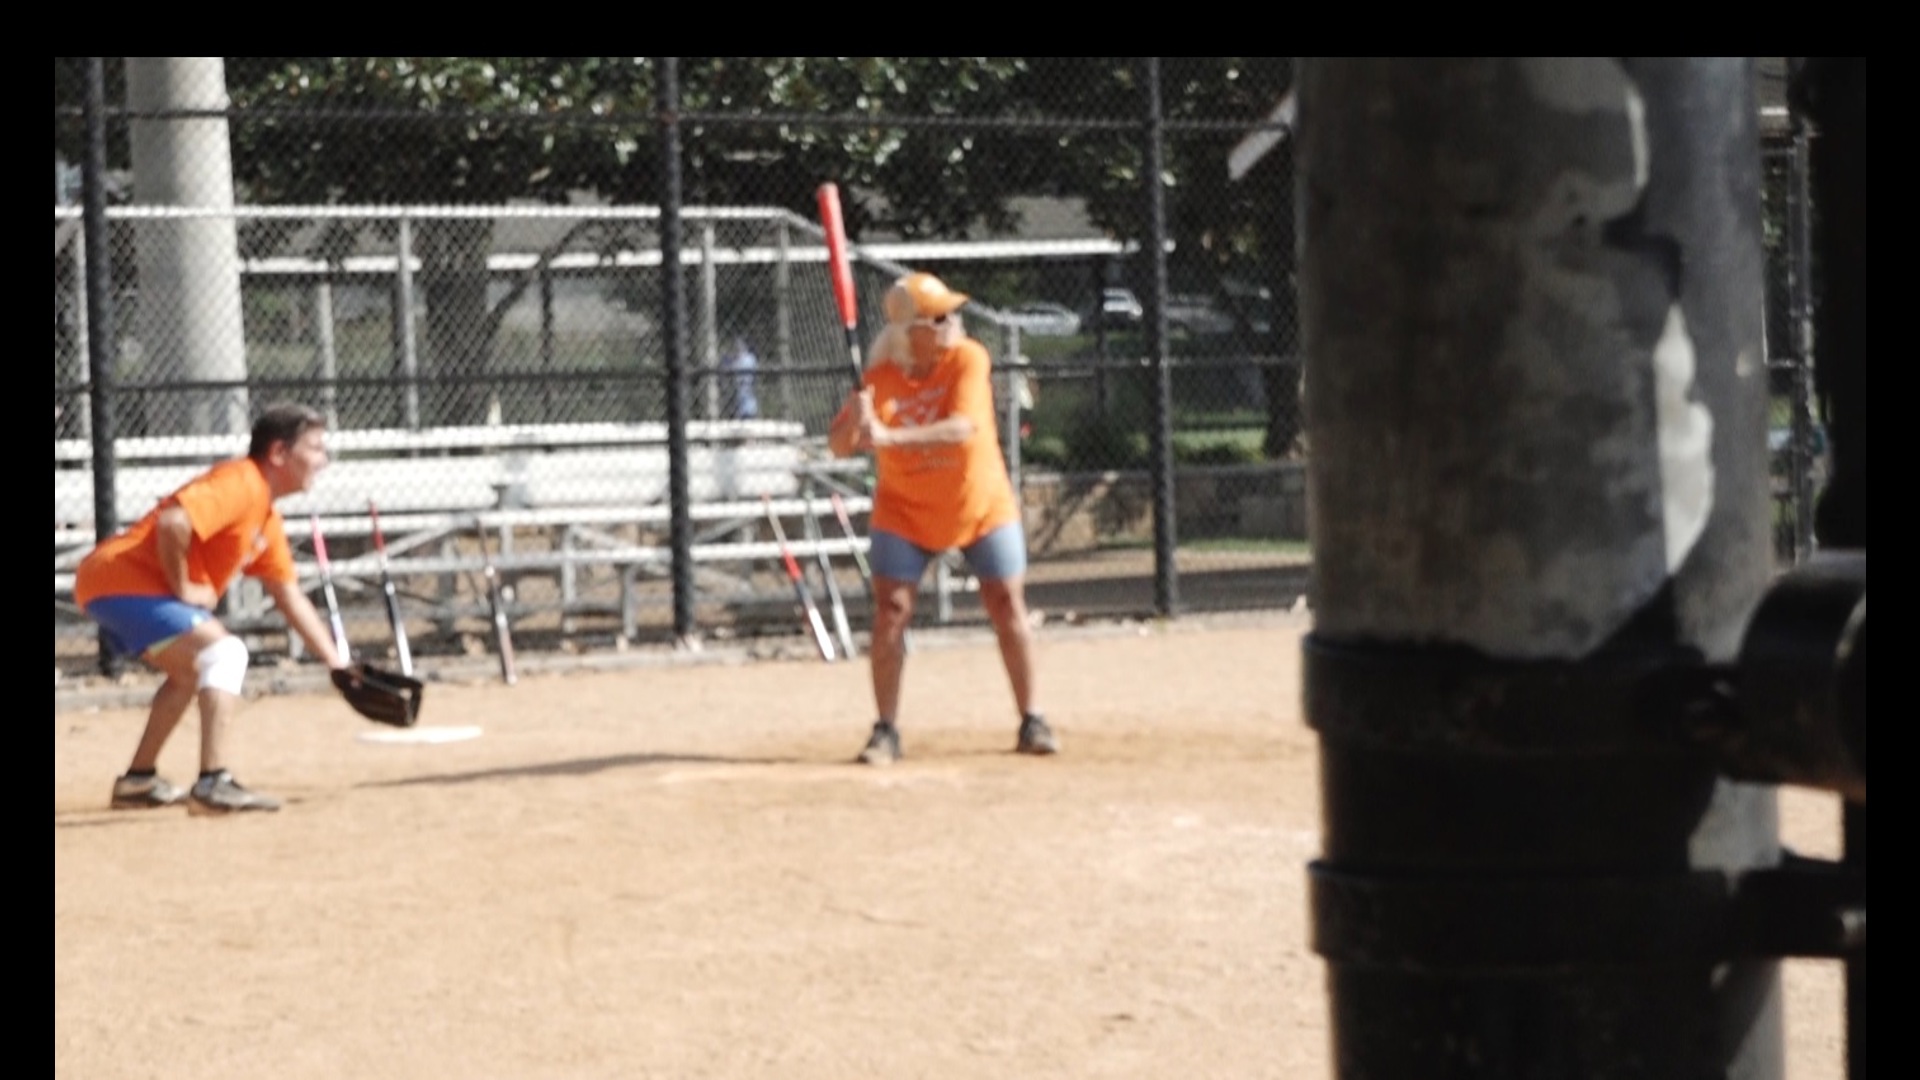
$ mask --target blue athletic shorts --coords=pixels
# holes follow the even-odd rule
[[[995,581],[1022,575],[1027,567],[1027,552],[1023,526],[1017,520],[995,529],[961,550],[964,557],[976,576],[983,580]],[[891,579],[919,583],[929,563],[940,553],[930,551],[887,531],[876,529],[870,532],[869,565],[874,575]]]
[[[212,612],[170,596],[109,596],[97,598],[86,605],[85,613],[103,629],[117,650],[128,655],[142,655],[155,645],[180,635],[212,617]]]

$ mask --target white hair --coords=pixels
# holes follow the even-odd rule
[[[911,369],[912,353],[908,332],[909,326],[904,323],[889,323],[873,340],[868,349],[867,366],[871,368],[882,362],[892,362],[904,369]]]

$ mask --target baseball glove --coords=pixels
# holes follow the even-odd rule
[[[332,672],[332,681],[351,708],[369,720],[396,727],[412,727],[417,722],[425,686],[419,680],[379,668],[362,661]]]

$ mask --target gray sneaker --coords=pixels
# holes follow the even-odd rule
[[[1023,720],[1020,726],[1016,746],[1016,753],[1045,756],[1057,754],[1059,750],[1056,738],[1050,727],[1039,714],[1028,714]]]
[[[115,779],[110,805],[114,809],[152,809],[174,805],[186,797],[186,793],[163,778],[156,775],[137,777],[124,775]]]
[[[278,798],[248,790],[236,781],[228,770],[223,769],[214,773],[202,775],[192,788],[189,797],[189,812],[198,815],[217,815],[243,811],[278,811],[282,804]]]
[[[861,763],[869,765],[889,765],[902,757],[899,736],[896,725],[885,721],[875,721],[869,740],[857,760]]]

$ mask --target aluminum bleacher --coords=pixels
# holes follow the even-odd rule
[[[636,584],[670,574],[667,431],[664,423],[527,425],[333,432],[328,439],[334,460],[310,492],[280,501],[304,581],[317,590],[319,573],[311,558],[308,519],[316,519],[332,550],[332,574],[345,595],[363,594],[379,580],[379,559],[366,548],[371,531],[369,500],[378,506],[392,573],[398,578],[444,586],[416,615],[445,624],[462,601],[456,578],[479,571],[478,530],[487,530],[501,574],[509,581],[546,576],[556,580],[561,618],[605,610],[609,601],[582,596],[580,577],[593,572],[618,574],[618,618],[626,637],[637,632]],[[789,531],[796,557],[846,558],[865,549],[865,539],[842,536],[826,496],[837,492],[849,514],[864,515],[871,502],[848,481],[864,463],[828,461],[797,421],[701,421],[688,425],[690,515],[694,528],[692,557],[704,587],[732,597],[751,594],[745,579],[779,560],[778,546],[757,533],[768,511],[802,525]],[[245,453],[245,436],[186,436],[116,440],[115,509],[122,525],[138,519],[160,499],[213,462]],[[55,604],[71,600],[73,569],[94,540],[91,447],[83,441],[56,441]],[[275,625],[257,591],[242,588],[229,598],[226,616],[236,627]]]

